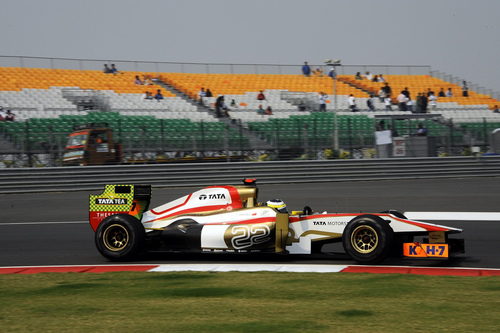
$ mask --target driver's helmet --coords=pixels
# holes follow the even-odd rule
[[[267,201],[266,204],[269,207],[276,209],[278,212],[283,213],[287,213],[286,204],[280,199],[274,199]]]

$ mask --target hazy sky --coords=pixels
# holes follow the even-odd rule
[[[431,65],[432,69],[447,72],[500,92],[500,70],[498,64],[500,53],[500,0],[311,0],[307,1],[291,0],[139,0],[0,0],[0,55],[13,55],[102,59],[145,60],[157,61],[301,64],[305,59],[312,63],[322,63],[325,58],[339,58],[346,64],[358,64]]]

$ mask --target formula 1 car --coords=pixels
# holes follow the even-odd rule
[[[106,185],[102,194],[90,196],[89,218],[91,227],[95,232],[95,243],[99,252],[108,259],[118,261],[129,260],[146,251],[197,252],[257,252],[291,254],[309,254],[320,252],[323,245],[329,243],[342,242],[346,253],[359,263],[377,263],[392,255],[419,258],[448,258],[451,254],[464,252],[464,239],[449,238],[449,234],[460,233],[460,229],[407,219],[402,213],[395,211],[386,211],[378,213],[315,213],[306,205],[302,211],[283,212],[278,206],[260,204],[257,200],[258,189],[255,180],[247,178],[242,186],[209,186],[148,211],[151,195],[151,185]]]

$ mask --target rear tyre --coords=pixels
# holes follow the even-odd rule
[[[345,252],[358,262],[364,264],[379,263],[387,257],[391,249],[393,238],[393,231],[386,221],[377,216],[369,215],[361,215],[349,222],[344,231],[342,238]]]
[[[95,241],[98,251],[105,257],[111,260],[117,261],[126,260],[136,257],[143,251],[145,240],[145,231],[143,225],[133,216],[125,214],[117,214],[105,218],[100,224],[95,234]]]

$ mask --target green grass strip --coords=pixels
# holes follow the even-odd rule
[[[118,272],[101,274],[49,273],[29,275],[4,275],[0,277],[0,331],[5,332],[287,332],[495,332],[500,326],[500,277],[465,277],[408,275],[284,273],[267,272],[245,273],[198,273],[192,272],[166,273]]]

